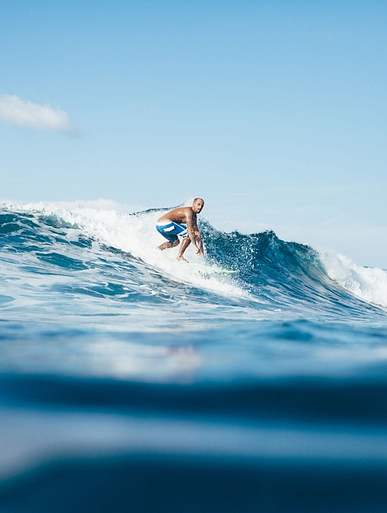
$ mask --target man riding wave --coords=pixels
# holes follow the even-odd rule
[[[197,214],[201,212],[204,206],[204,201],[200,198],[195,198],[191,207],[179,207],[168,212],[159,218],[156,225],[156,230],[168,240],[157,248],[163,250],[178,246],[179,244],[179,236],[183,237],[183,239],[177,256],[177,260],[187,262],[183,255],[185,251],[191,242],[196,248],[196,254],[202,255],[204,254],[202,241],[200,232],[197,225]]]

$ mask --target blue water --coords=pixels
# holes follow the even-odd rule
[[[153,226],[162,209],[134,213],[106,208],[55,204],[2,205],[0,218],[0,513],[92,512],[269,513],[309,512],[328,513],[386,512],[387,503],[387,274],[384,270],[360,267],[344,256],[324,253],[302,244],[280,240],[273,232],[250,234],[221,232],[203,219],[200,225],[206,250],[204,261],[189,249],[186,256],[193,262],[240,272],[227,276],[203,272],[175,261],[176,249],[160,252],[154,248],[163,241]]]

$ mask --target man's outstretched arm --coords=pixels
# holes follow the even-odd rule
[[[189,226],[187,221],[188,232],[191,240],[194,245],[195,245],[196,249],[196,254],[200,254],[202,255],[204,254],[202,241],[200,232],[197,225],[196,216],[191,215],[190,224]]]

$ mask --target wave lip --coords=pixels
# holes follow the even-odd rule
[[[382,269],[358,266],[352,260],[342,254],[336,255],[325,253],[321,253],[320,257],[329,277],[344,288],[363,300],[376,305],[387,307],[387,271]]]

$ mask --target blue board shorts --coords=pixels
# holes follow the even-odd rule
[[[169,222],[164,224],[156,224],[157,231],[171,243],[175,243],[178,239],[178,236],[184,237],[188,237],[187,229],[186,225],[173,222]]]

